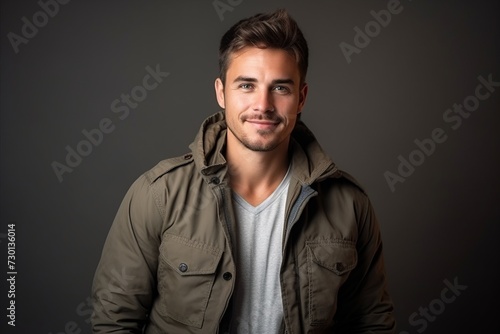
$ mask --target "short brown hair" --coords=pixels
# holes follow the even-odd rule
[[[219,49],[219,76],[223,83],[225,83],[226,75],[230,60],[230,55],[235,52],[240,50],[245,47],[250,46],[261,48],[273,48],[282,49],[287,51],[294,56],[298,64],[301,77],[301,83],[305,82],[308,64],[308,49],[307,42],[304,37],[295,20],[284,9],[280,9],[274,12],[266,14],[261,13],[240,21],[231,27],[222,37]]]

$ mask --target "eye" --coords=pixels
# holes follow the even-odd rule
[[[291,93],[290,89],[288,87],[284,86],[276,86],[272,89],[275,91],[279,93],[280,94],[287,94]]]
[[[253,85],[248,83],[243,83],[239,85],[239,88],[246,90],[249,90],[253,88]]]

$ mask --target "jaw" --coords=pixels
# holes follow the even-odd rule
[[[273,130],[261,129],[252,131],[250,135],[248,133],[240,133],[234,132],[228,125],[228,146],[230,146],[238,151],[250,153],[250,152],[269,153],[276,153],[276,150],[286,142],[286,138],[282,138]]]

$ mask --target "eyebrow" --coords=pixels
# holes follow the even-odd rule
[[[243,76],[238,76],[233,82],[233,83],[240,82],[257,82],[258,80],[256,78]],[[276,79],[272,81],[272,83],[273,85],[278,84],[289,84],[293,85],[296,83],[292,80],[294,79],[287,78],[283,78],[285,79]]]

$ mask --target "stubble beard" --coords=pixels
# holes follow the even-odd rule
[[[228,129],[237,140],[246,148],[252,151],[257,152],[268,152],[273,150],[278,147],[279,143],[277,139],[265,143],[251,140],[245,136],[239,136],[236,132],[232,130],[228,124]],[[264,138],[268,136],[273,134],[273,131],[265,130],[257,130],[257,133]]]
[[[261,137],[262,137],[263,141],[258,139],[253,141],[244,134],[238,134],[231,126],[227,121],[226,123],[228,129],[237,140],[246,148],[252,151],[257,152],[268,152],[272,151],[278,147],[282,141],[277,137],[268,142],[265,139],[276,134],[275,130],[271,130],[259,129],[255,132]],[[252,119],[265,120],[270,121],[277,122],[277,125],[283,124],[284,120],[272,111],[269,111],[262,114],[245,114],[241,116],[238,120],[243,124],[247,121]]]

